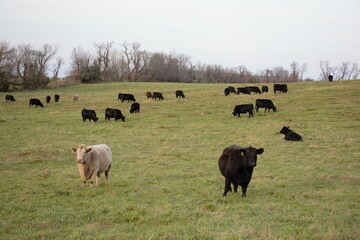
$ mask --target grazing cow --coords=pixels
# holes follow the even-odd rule
[[[249,113],[249,118],[254,116],[253,114],[254,106],[253,104],[242,104],[240,105],[235,106],[233,113],[234,117],[235,116],[237,115],[239,117],[240,117],[240,113]]]
[[[185,98],[185,96],[182,90],[176,90],[175,94],[176,96],[176,98],[181,98],[179,97]]]
[[[287,85],[288,84],[274,84],[273,86],[274,90],[274,94],[278,91],[281,93],[287,93],[288,90]]]
[[[164,98],[162,94],[163,93],[157,92],[153,92],[152,96],[153,94],[153,99],[157,100],[156,99],[158,98],[159,100],[163,100]]]
[[[268,92],[268,86],[262,86],[262,93],[267,92]]]
[[[43,105],[41,101],[40,100],[35,98],[31,98],[29,101],[29,106],[33,106],[37,107],[38,106],[43,107]]]
[[[328,79],[331,83],[333,80],[333,75],[330,74],[328,77]]]
[[[287,127],[284,126],[280,131],[280,133],[284,134],[285,135],[284,139],[290,141],[301,141],[302,139],[301,135],[298,134],[289,128],[289,126]]]
[[[230,89],[229,88],[225,88],[224,91],[224,95],[226,96],[230,95]]]
[[[138,103],[132,103],[130,110],[129,110],[131,114],[133,113],[137,113],[135,112],[139,113],[140,111],[140,104]]]
[[[110,118],[114,118],[115,120],[116,121],[120,119],[124,122],[125,122],[125,115],[124,117],[122,113],[119,109],[107,108],[105,110],[105,120],[110,120]]]
[[[46,103],[50,103],[51,99],[51,96],[46,96]]]
[[[275,113],[277,109],[278,108],[276,108],[271,100],[265,99],[256,99],[256,112],[258,112],[258,109],[261,108],[265,108],[265,113],[267,109],[269,112],[271,108]]]
[[[76,148],[70,148],[71,152],[76,153],[76,160],[82,181],[84,186],[86,185],[86,181],[89,180],[92,187],[96,176],[96,186],[99,184],[101,173],[105,172],[106,182],[109,183],[109,173],[111,168],[112,160],[112,154],[111,150],[108,145],[104,144],[95,145],[89,146],[83,145],[85,144],[81,144]]]
[[[97,122],[99,118],[97,118],[96,113],[94,110],[84,109],[83,108],[81,114],[82,112],[83,123],[84,121],[85,123],[86,119],[90,119],[89,120],[90,123],[92,119],[95,122]]]
[[[253,169],[256,165],[257,161],[257,156],[263,153],[265,149],[261,148],[257,149],[252,147],[245,148],[235,145],[233,145],[224,149],[219,159],[218,163],[220,171],[225,178],[225,184],[223,196],[225,196],[231,189],[231,183],[234,187],[234,192],[236,192],[239,185],[242,187],[242,197],[246,197],[246,192],[252,176]]]
[[[244,87],[247,88],[250,92],[254,92],[254,94],[261,94],[261,92],[259,88],[260,87],[254,86],[248,86]]]
[[[120,93],[118,95],[118,100],[121,100],[121,102],[127,101],[130,102],[136,102],[136,98],[135,100],[134,95],[130,94]]]
[[[152,93],[148,91],[147,93],[146,91],[146,95],[147,99],[152,98]]]
[[[228,86],[228,88],[230,91],[230,93],[234,93],[235,95],[236,92],[234,87],[232,86]]]
[[[58,102],[60,97],[58,94],[55,94],[54,97],[55,102]]]
[[[13,95],[6,95],[5,97],[5,101],[10,102],[15,102],[15,99]]]
[[[243,87],[239,87],[238,89],[237,87],[237,94],[243,93],[244,94],[251,94],[250,90],[247,88]]]
[[[78,94],[74,94],[73,97],[73,101],[77,101],[79,97]]]

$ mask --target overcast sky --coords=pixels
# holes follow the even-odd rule
[[[329,60],[332,66],[336,66],[345,61],[360,64],[360,0],[215,0],[181,0],[177,1],[165,0],[0,0],[0,40],[6,40],[12,47],[22,43],[29,43],[36,49],[44,44],[59,45],[59,53],[69,65],[72,48],[80,46],[85,50],[94,51],[94,43],[110,42],[114,40],[116,49],[124,42],[139,42],[143,50],[168,53],[175,52],[189,55],[194,63],[200,62],[204,64],[218,64],[228,68],[244,65],[255,74],[259,70],[283,65],[288,70],[292,61],[308,64],[308,71],[303,75],[317,80],[320,74],[319,61]]]

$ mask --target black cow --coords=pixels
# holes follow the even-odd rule
[[[263,153],[265,149],[261,148],[257,149],[252,147],[245,148],[235,145],[233,145],[224,149],[219,159],[218,163],[220,171],[225,178],[225,184],[223,196],[225,196],[231,189],[231,183],[234,187],[234,192],[236,192],[239,185],[242,187],[242,197],[246,197],[246,192],[252,176],[253,169],[256,165],[257,161],[257,156]]]
[[[6,95],[5,97],[5,101],[10,102],[15,102],[15,99],[13,95]]]
[[[164,100],[164,98],[162,94],[163,93],[157,92],[153,92],[152,97],[152,98],[156,100],[158,98],[160,100]]]
[[[58,102],[60,97],[58,94],[55,94],[54,97],[55,102]]]
[[[250,90],[247,88],[243,87],[239,87],[238,89],[237,87],[237,94],[243,93],[244,94],[251,94]]]
[[[225,88],[224,91],[224,95],[226,96],[230,95],[230,89],[229,88]]]
[[[272,101],[267,99],[256,99],[256,112],[258,112],[258,109],[261,108],[265,108],[265,113],[267,109],[269,112],[271,108],[275,113],[277,109],[274,105]]]
[[[46,96],[46,103],[50,103],[51,99],[51,96]]]
[[[185,98],[185,96],[182,90],[176,90],[175,94],[176,96],[176,98],[181,98],[179,97]]]
[[[250,92],[254,92],[254,94],[261,94],[261,92],[259,88],[260,87],[252,86],[248,86],[244,87],[247,88]]]
[[[121,102],[127,101],[129,102],[133,101],[131,102],[136,102],[136,98],[135,100],[134,95],[130,94],[120,93],[118,95],[118,100],[121,100]]]
[[[274,90],[274,94],[278,91],[281,93],[286,93],[288,91],[287,84],[274,84],[273,86]]]
[[[287,127],[284,126],[280,131],[280,133],[284,134],[285,135],[284,139],[290,141],[301,141],[302,139],[301,135],[298,134],[289,128],[289,126]]]
[[[249,118],[254,116],[253,114],[254,106],[253,104],[242,104],[240,105],[235,106],[233,113],[234,117],[235,116],[237,115],[239,117],[240,117],[240,113],[249,113]]]
[[[328,79],[331,83],[333,80],[333,75],[330,74],[328,77]]]
[[[125,122],[125,115],[124,117],[122,113],[119,109],[107,108],[105,110],[105,120],[110,120],[110,118],[114,118],[115,120],[116,121],[120,119],[124,122]]]
[[[129,110],[131,114],[133,113],[137,113],[135,112],[139,113],[140,111],[140,104],[138,103],[132,103],[130,110]]]
[[[92,119],[95,122],[97,122],[99,118],[97,118],[96,113],[94,110],[84,109],[82,109],[82,112],[81,112],[84,123],[87,120],[85,119],[89,119],[89,121],[90,123]]]
[[[230,91],[230,93],[234,93],[235,95],[236,92],[234,87],[232,86],[228,86],[228,88]]]
[[[262,93],[267,92],[268,92],[268,86],[262,86]]]
[[[37,107],[38,106],[43,107],[43,105],[40,100],[35,98],[31,98],[29,101],[29,106],[33,106]]]

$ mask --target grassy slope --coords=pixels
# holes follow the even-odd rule
[[[266,93],[260,97],[272,99],[278,108],[278,112],[265,114],[262,109],[253,119],[243,115],[239,118],[233,117],[231,113],[235,105],[243,103],[254,103],[259,96],[232,95],[227,97],[223,96],[224,84],[118,83],[76,86],[62,89],[15,93],[16,103],[0,102],[0,174],[2,178],[0,182],[0,239],[64,238],[69,239],[212,239],[360,239],[359,175],[360,169],[360,81],[332,82],[289,83],[289,92],[285,94]],[[242,199],[240,193],[229,193],[226,198],[222,197],[224,179],[218,170],[217,161],[223,149],[232,144],[265,148],[265,153],[259,157],[246,199]],[[108,143],[113,152],[113,167],[110,173],[110,186],[103,183],[98,188],[82,187],[75,160],[69,149],[80,144]],[[141,114],[129,114],[130,103],[121,103],[116,101],[118,92],[133,93],[141,105]],[[28,108],[29,97],[37,97],[44,101],[46,95],[60,93],[60,102],[47,104],[44,108]],[[288,125],[303,136],[304,141],[296,143],[286,142],[278,132],[283,125]],[[126,122],[104,122],[104,111],[106,107],[120,108],[126,117]],[[98,123],[82,123],[80,112],[83,107],[96,110],[100,119]],[[145,91],[162,91],[165,97],[164,101],[147,100],[145,96]],[[174,93],[176,89],[184,90],[187,99],[176,99]],[[80,95],[79,101],[71,102],[74,92]]]

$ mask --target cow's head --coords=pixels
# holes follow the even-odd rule
[[[263,153],[264,151],[264,149],[262,148],[257,149],[250,146],[249,148],[244,148],[239,150],[240,155],[243,156],[246,163],[249,167],[255,167],[257,162],[257,155],[259,155]]]
[[[88,157],[87,159],[88,152],[89,154],[92,150],[92,148],[89,148],[84,145],[85,144],[80,144],[78,148],[70,148],[71,151],[77,155],[76,157],[76,161],[77,163],[86,164]]]
[[[96,122],[100,119],[96,117],[92,120],[94,120],[94,122]]]
[[[288,127],[284,126],[280,131],[279,133],[285,134],[285,135],[291,131],[289,128],[289,125]]]

